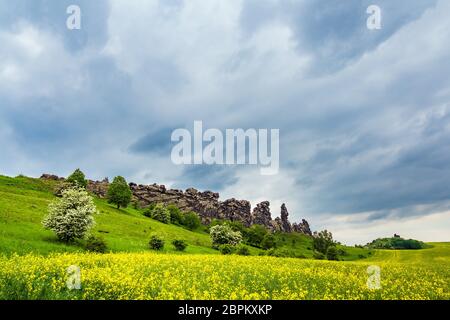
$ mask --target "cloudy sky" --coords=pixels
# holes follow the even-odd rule
[[[79,166],[93,180],[122,174],[130,181],[141,183],[159,183],[178,188],[193,187],[218,191],[223,199],[231,197],[251,200],[253,205],[262,200],[270,200],[273,216],[278,216],[281,203],[287,204],[292,222],[305,217],[315,230],[329,228],[338,240],[348,243],[364,243],[376,237],[396,234],[428,241],[450,241],[450,2],[446,0],[391,1],[387,0],[284,0],[148,0],[144,1],[68,0],[0,0],[0,174],[13,176],[19,173],[38,177],[43,171],[65,176]],[[171,161],[171,132],[177,128],[192,128],[194,120],[202,120],[205,128],[280,128],[280,169],[278,175],[262,176],[256,166],[176,166]],[[373,3],[382,9],[382,29],[368,31],[366,9]],[[66,8],[72,4],[79,5],[82,13],[80,30],[68,30]]]

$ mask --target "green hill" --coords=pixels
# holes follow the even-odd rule
[[[53,252],[65,252],[84,251],[83,242],[79,241],[73,245],[69,245],[59,242],[52,232],[43,228],[41,222],[47,211],[48,204],[57,197],[52,194],[57,182],[20,176],[13,178],[0,175],[0,252],[9,254],[16,253],[20,254],[31,253],[47,254]],[[212,249],[209,235],[204,227],[194,232],[175,225],[165,224],[144,216],[141,211],[129,207],[125,209],[118,209],[108,203],[103,199],[93,197],[100,214],[95,216],[96,224],[93,233],[104,238],[108,246],[108,251],[115,252],[139,252],[148,250],[148,242],[151,235],[155,234],[163,238],[169,244],[175,239],[181,239],[186,241],[188,245],[185,253],[196,254],[218,254],[217,250]],[[294,256],[304,258],[312,258],[313,254],[311,237],[295,233],[276,233],[275,237],[277,248],[270,253],[274,255]],[[341,260],[354,260],[370,256],[370,251],[365,249],[340,246],[346,253]],[[252,255],[262,254],[264,250],[248,246]],[[164,251],[168,252],[175,251],[172,245],[166,245]]]
[[[37,252],[43,254],[54,252],[79,251],[83,250],[81,242],[71,245],[60,243],[52,232],[43,228],[41,222],[47,211],[47,206],[55,197],[52,192],[55,182],[23,177],[10,178],[0,175],[0,251],[8,253],[20,253]],[[95,203],[100,214],[95,216],[96,225],[93,232],[100,235],[106,240],[109,250],[113,252],[133,252],[147,250],[148,240],[152,234],[157,234],[163,237],[168,243],[174,239],[182,239],[189,243],[186,253],[218,253],[212,249],[208,233],[202,232],[193,232],[177,226],[164,224],[146,217],[140,212],[130,207],[126,209],[118,209],[108,204],[103,200],[94,197]],[[171,246],[166,246],[167,252],[172,250]]]

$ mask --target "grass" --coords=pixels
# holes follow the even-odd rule
[[[43,229],[41,222],[47,211],[48,204],[55,199],[51,191],[55,183],[30,178],[20,177],[12,178],[0,176],[0,251],[8,254],[17,253],[24,254],[34,252],[42,254],[48,254],[52,252],[78,252],[83,250],[81,241],[69,246],[58,241],[54,234],[50,231]],[[211,246],[209,235],[204,232],[193,232],[177,226],[164,224],[143,216],[139,211],[132,208],[118,209],[110,205],[104,200],[95,198],[95,203],[100,214],[95,216],[96,225],[93,231],[96,235],[102,236],[106,241],[111,252],[133,252],[147,250],[148,246],[148,240],[152,234],[157,234],[165,239],[167,244],[176,239],[182,239],[189,243],[185,253],[218,253]],[[176,250],[170,245],[166,245],[164,250],[168,252]]]

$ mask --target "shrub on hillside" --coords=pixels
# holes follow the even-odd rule
[[[174,246],[177,251],[184,251],[186,249],[187,245],[187,244],[184,240],[180,240],[176,239],[172,241],[173,246]]]
[[[192,211],[185,213],[184,215],[182,224],[188,229],[190,230],[194,230],[200,227],[201,225],[201,221],[197,213],[196,213]]]
[[[150,239],[149,243],[149,247],[153,250],[162,250],[164,246],[165,243],[163,239],[155,235],[153,235]]]
[[[326,256],[328,260],[338,260],[338,251],[335,246],[331,246],[330,248],[329,246]]]
[[[156,204],[152,209],[147,212],[149,212],[149,216],[153,219],[159,221],[163,223],[168,224],[170,223],[170,213],[168,209],[162,204]]]
[[[221,245],[228,244],[230,245],[235,246],[241,243],[242,239],[242,237],[241,233],[237,231],[233,231],[228,225],[217,225],[210,228],[210,236],[212,241],[213,247],[217,248]]]
[[[236,252],[238,255],[249,256],[250,254],[250,250],[245,246],[240,246],[236,251]]]
[[[117,208],[124,207],[126,208],[130,202],[132,198],[132,193],[128,184],[124,178],[120,176],[114,178],[113,182],[109,185],[107,193],[108,202],[117,205]]]
[[[89,251],[93,252],[102,253],[106,252],[107,247],[106,243],[103,238],[94,236],[95,235],[90,235],[86,240],[85,248]]]
[[[219,251],[224,255],[228,255],[233,253],[235,249],[236,248],[232,245],[228,244],[223,244],[219,246]]]
[[[317,251],[316,250],[313,254],[314,259],[320,260],[324,260],[325,259],[325,255],[322,253]]]
[[[170,217],[170,222],[173,224],[178,225],[182,225],[183,223],[183,219],[184,217],[182,211],[175,205],[171,204],[167,206],[167,210],[169,211]]]
[[[250,245],[256,247],[262,247],[262,243],[264,238],[268,233],[268,231],[264,226],[257,224],[255,224],[245,230],[244,235],[245,242]]]
[[[152,211],[156,205],[155,203],[152,203],[144,210],[143,215],[147,217],[151,218],[151,215]]]
[[[50,203],[48,210],[48,214],[42,222],[44,227],[53,231],[54,231],[59,239],[65,242],[69,242],[75,239],[82,239],[94,224],[93,214],[97,213],[97,210],[92,198],[84,189],[78,188],[67,189],[62,192],[62,197]]]
[[[74,187],[86,188],[87,186],[87,181],[84,174],[80,169],[77,169],[65,180],[69,183]]]
[[[266,250],[276,247],[276,243],[275,238],[272,234],[267,233],[263,238],[263,239],[261,243],[261,247]]]
[[[319,232],[314,232],[313,239],[313,246],[314,250],[323,254],[324,255],[326,255],[328,250],[331,246],[335,246],[335,243],[332,236],[332,233],[327,231],[328,230],[324,230]]]

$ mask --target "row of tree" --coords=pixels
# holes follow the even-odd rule
[[[121,176],[117,176],[109,186],[107,192],[107,198],[109,203],[116,205],[118,209],[121,207],[126,207],[130,204],[132,197],[132,193],[128,184],[126,180]],[[76,187],[86,189],[88,184],[88,182],[84,174],[80,169],[76,169],[66,180],[69,187]]]

